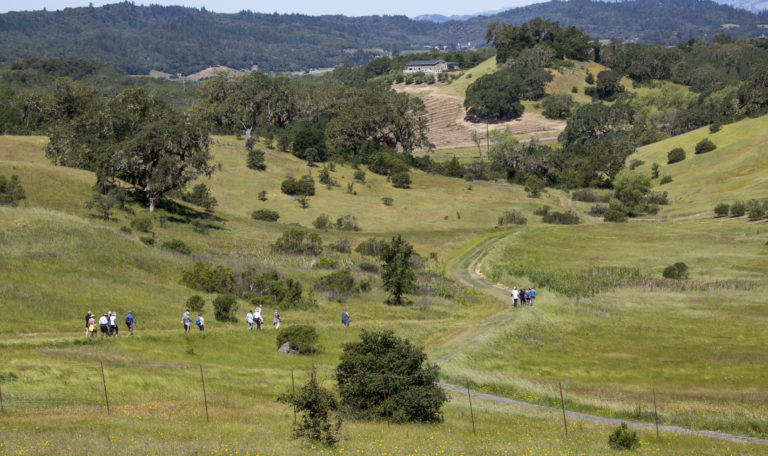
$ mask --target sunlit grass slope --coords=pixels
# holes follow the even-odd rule
[[[713,207],[720,202],[731,203],[735,200],[743,200],[768,197],[768,115],[725,125],[719,132],[713,133],[706,127],[640,148],[630,159],[639,159],[645,162],[637,171],[650,175],[653,162],[660,164],[660,177],[670,176],[674,181],[658,187],[659,179],[655,180],[655,190],[668,192],[672,204],[662,207],[661,216],[713,215]],[[704,138],[709,138],[718,148],[705,154],[695,155],[695,145]],[[684,161],[667,165],[667,152],[681,146],[687,154]]]

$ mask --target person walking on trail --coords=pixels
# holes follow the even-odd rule
[[[350,323],[350,316],[347,310],[345,309],[342,313],[341,320],[342,324],[346,327],[348,327]]]
[[[523,288],[522,293],[522,301],[521,299],[522,305],[528,305],[529,303],[529,294],[527,290]]]
[[[119,331],[117,324],[117,316],[115,312],[111,312],[108,317],[109,319],[109,332],[111,336],[117,336]]]
[[[130,337],[134,334],[133,333],[135,323],[135,319],[133,315],[132,316],[132,311],[128,311],[125,321],[125,323],[128,329]]]
[[[87,337],[95,337],[97,332],[96,319],[95,321],[95,317],[92,313],[87,323]]]
[[[261,330],[261,327],[263,323],[262,310],[262,305],[259,305],[257,309],[254,313],[254,322],[257,326],[257,330]]]
[[[109,322],[107,314],[103,314],[100,318],[98,322],[99,326],[102,336],[108,336],[109,334]]]
[[[254,320],[254,316],[253,311],[249,310],[246,316],[246,321],[248,325],[248,329],[246,330],[251,331],[253,328]]]
[[[520,295],[518,290],[517,287],[513,287],[513,289],[510,294],[513,300],[513,307],[517,307]]]
[[[277,309],[274,311],[273,318],[273,324],[275,327],[275,329],[279,329],[281,320],[278,310]]]
[[[186,309],[186,310],[182,316],[182,323],[184,327],[184,331],[186,335],[190,332],[191,322],[191,318],[189,309]]]
[[[204,332],[205,325],[204,321],[203,314],[202,312],[199,312],[197,317],[195,323],[198,327],[200,332]]]
[[[529,297],[530,305],[533,306],[536,298],[536,292],[535,288],[531,287],[529,289]]]
[[[86,330],[85,332],[86,336],[89,336],[90,331],[89,330],[89,322],[93,315],[92,312],[88,311],[85,317],[85,324]]]

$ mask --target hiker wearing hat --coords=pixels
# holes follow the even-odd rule
[[[128,311],[125,321],[126,325],[127,326],[129,331],[129,335],[133,336],[133,331],[135,323],[135,319],[132,314],[132,311]]]
[[[109,315],[109,334],[112,335],[117,336],[119,331],[119,329],[117,323],[117,317],[116,312],[111,312]]]
[[[106,336],[109,335],[109,323],[108,316],[105,312],[100,318],[98,322],[99,326],[102,336]]]
[[[93,316],[92,312],[88,311],[85,317],[86,328],[86,332],[85,333],[87,337],[89,334],[89,321]]]

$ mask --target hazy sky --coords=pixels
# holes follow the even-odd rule
[[[378,14],[417,16],[423,14],[467,14],[504,9],[536,2],[538,0],[480,0],[472,2],[453,0],[448,1],[442,0],[394,0],[371,2],[356,0],[285,0],[273,2],[256,2],[244,0],[135,0],[136,4],[182,5],[199,8],[203,7],[214,12],[237,12],[243,10],[268,13],[299,13],[311,15],[332,14],[343,14],[349,16],[356,16]],[[73,7],[88,6],[89,0],[1,0],[0,5],[0,12],[46,9],[50,11]],[[107,1],[92,0],[94,6],[117,2],[115,0]]]

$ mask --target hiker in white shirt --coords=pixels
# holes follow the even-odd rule
[[[511,294],[513,301],[513,306],[516,307],[517,307],[518,302],[519,298],[519,292],[517,288],[518,287],[513,287],[513,291],[512,289]]]

